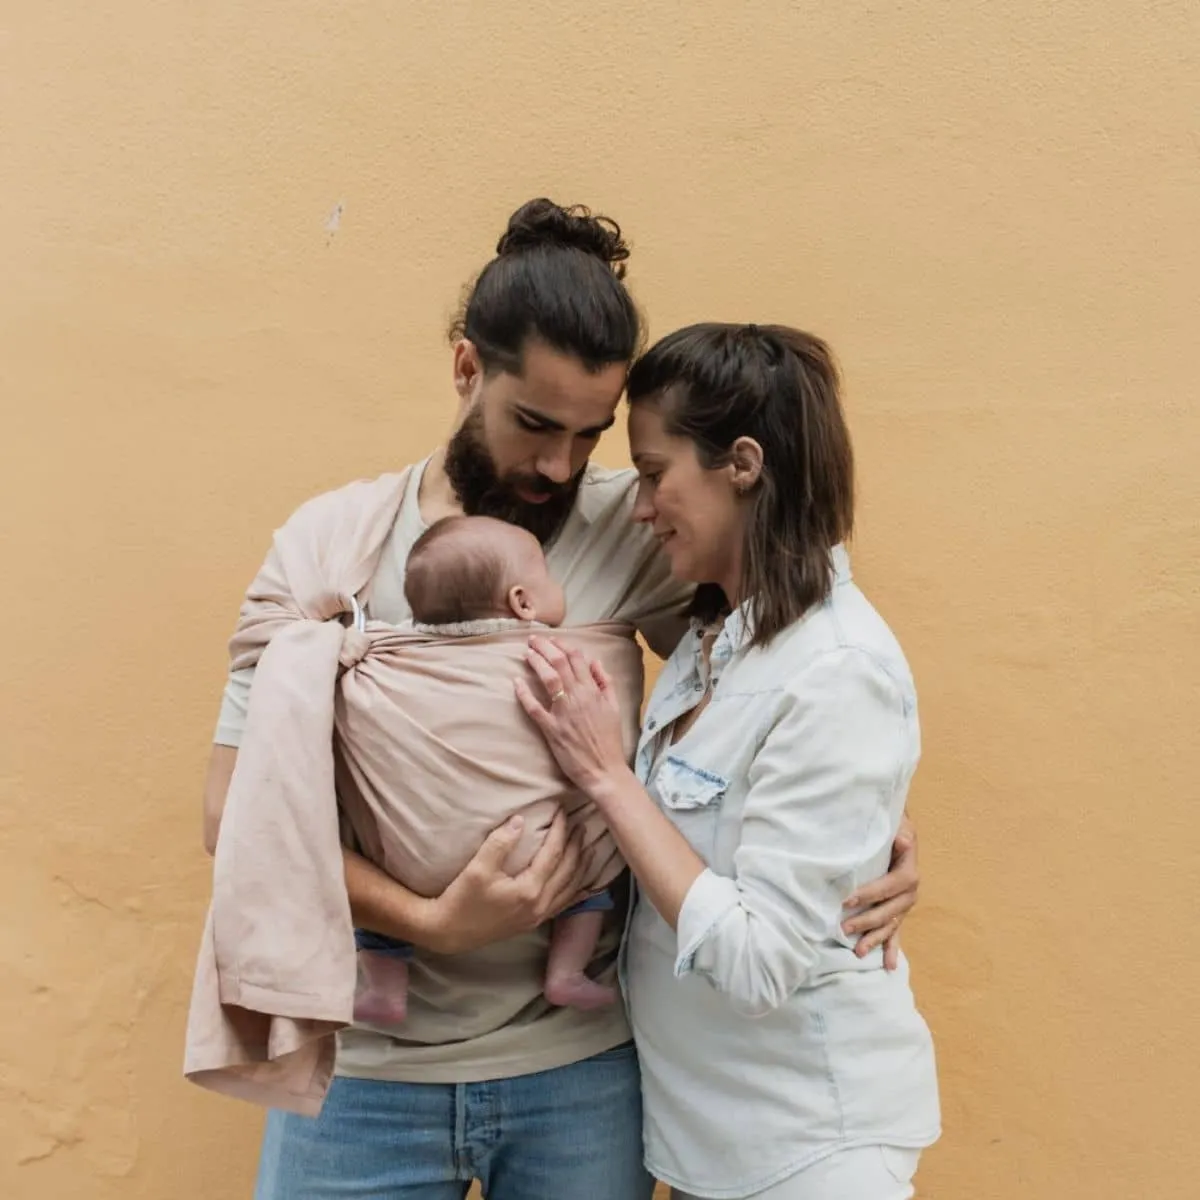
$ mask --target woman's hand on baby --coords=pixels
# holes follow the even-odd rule
[[[430,902],[432,916],[421,944],[436,954],[459,954],[534,930],[569,906],[580,895],[586,871],[579,837],[568,837],[565,817],[561,810],[555,815],[543,842],[527,867],[514,877],[503,870],[506,861],[521,839],[524,819],[516,816],[492,832],[465,868],[440,896]]]
[[[526,661],[540,683],[541,695],[537,695],[526,679],[517,679],[514,685],[519,702],[543,734],[563,773],[584,792],[593,793],[614,776],[628,769],[622,737],[621,715],[615,688],[601,665],[585,658],[578,650],[568,649],[553,638],[531,637]]]

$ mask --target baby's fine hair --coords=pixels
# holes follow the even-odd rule
[[[452,516],[437,521],[420,536],[411,549],[407,562],[404,592],[415,622],[430,625],[444,625],[487,619],[507,614],[506,583],[512,564],[504,546],[488,535],[488,527],[494,523],[487,518]]]

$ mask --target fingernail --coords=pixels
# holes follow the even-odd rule
[[[508,828],[514,832],[519,832],[523,829],[524,823],[524,818],[519,815],[515,815],[508,821]]]
[[[844,902],[843,908],[854,908],[859,906],[859,899],[857,895],[853,895]]]

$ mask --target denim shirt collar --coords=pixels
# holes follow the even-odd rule
[[[695,705],[707,686],[710,672],[714,688],[726,667],[748,644],[752,633],[749,607],[745,603],[725,618],[720,626],[710,654],[709,672],[705,672],[702,643],[706,628],[702,622],[696,620],[665,667],[648,705],[636,763],[639,775],[644,781],[648,778],[652,761],[652,752],[659,732]],[[849,558],[845,548],[839,545],[830,553],[834,587],[847,583],[851,578]]]

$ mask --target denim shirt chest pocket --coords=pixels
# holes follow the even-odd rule
[[[727,777],[670,750],[663,759],[654,777],[654,788],[668,817],[697,853],[708,863],[712,859],[722,804],[730,782]]]

